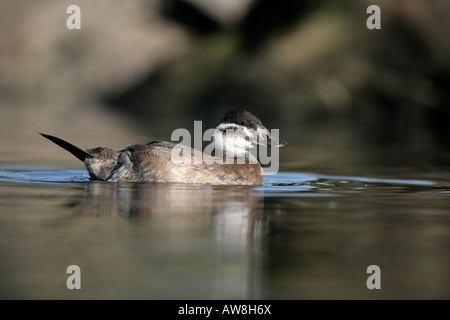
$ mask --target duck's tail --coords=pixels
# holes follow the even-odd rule
[[[84,150],[83,150],[69,143],[68,142],[54,136],[49,135],[38,132],[39,134],[53,142],[59,146],[73,154],[76,157],[80,160],[84,162],[87,158],[91,158],[95,157]]]

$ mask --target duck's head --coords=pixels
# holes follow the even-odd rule
[[[287,143],[276,138],[272,134],[262,123],[258,118],[249,112],[244,110],[231,110],[222,116],[215,129],[212,139],[216,153],[221,152],[224,157],[238,157],[247,154],[251,148],[261,145],[271,147],[283,147],[287,145]]]

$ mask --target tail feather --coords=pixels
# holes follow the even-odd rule
[[[88,158],[92,158],[95,157],[84,150],[83,150],[69,143],[68,142],[54,136],[49,135],[38,132],[39,134],[53,142],[59,146],[73,154],[76,157],[80,160],[83,161]]]

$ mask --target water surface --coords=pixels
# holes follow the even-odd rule
[[[450,298],[450,183],[442,176],[410,179],[323,175],[315,173],[283,172],[267,177],[264,187],[226,187],[90,182],[86,171],[64,167],[39,167],[1,164],[0,172],[0,298],[7,299],[314,299],[369,299],[390,298],[413,299]],[[68,290],[66,285],[68,265],[78,265],[81,269],[82,290]],[[368,290],[366,268],[377,264],[381,269],[381,290]]]

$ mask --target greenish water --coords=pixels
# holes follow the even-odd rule
[[[415,179],[384,179],[361,176],[339,176],[292,172],[283,172],[267,177],[265,187],[221,187],[178,185],[149,185],[90,182],[86,172],[65,167],[36,167],[2,164],[0,170],[0,298],[5,299],[327,299],[419,299],[450,298],[450,184],[441,174],[423,179],[418,171]],[[81,290],[69,290],[66,286],[68,265],[78,265],[81,270]],[[366,268],[377,264],[381,270],[381,290],[368,290]]]

